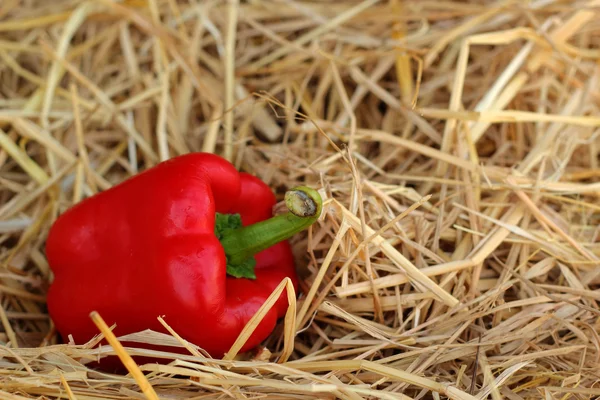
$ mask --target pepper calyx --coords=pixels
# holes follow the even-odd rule
[[[317,221],[321,214],[322,208],[322,199],[317,191],[304,186],[300,186],[290,190],[285,195],[285,202],[288,212],[247,226],[242,226],[241,219],[237,214],[217,214],[217,220],[215,224],[215,233],[219,239],[227,257],[227,273],[235,277],[254,278],[254,269],[256,262],[254,255],[291,237],[295,234],[304,230]]]
[[[227,259],[226,271],[228,275],[238,278],[257,279],[254,270],[256,263],[256,259],[252,256],[244,260],[236,262],[231,262],[228,256]],[[243,227],[240,214],[228,214],[216,213],[215,226],[215,236],[220,240],[228,234],[226,233]]]

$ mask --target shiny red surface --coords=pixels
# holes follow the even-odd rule
[[[85,343],[100,332],[89,318],[90,311],[98,311],[109,326],[116,323],[115,335],[121,335],[149,329],[166,332],[156,318],[162,316],[179,335],[219,358],[228,351],[245,325],[284,277],[290,277],[296,286],[297,282],[292,252],[286,241],[257,254],[256,280],[238,279],[226,276],[226,258],[220,243],[214,235],[215,213],[240,213],[244,226],[271,217],[275,198],[269,187],[257,178],[237,171],[231,164],[212,154],[193,153],[167,161],[108,190],[82,201],[59,217],[49,233],[46,250],[49,263],[55,275],[47,300],[50,314],[58,330],[65,339],[71,334],[76,343]],[[285,314],[287,299],[284,292],[276,308],[270,311],[241,351],[253,348],[270,334],[278,318]]]

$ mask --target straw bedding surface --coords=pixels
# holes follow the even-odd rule
[[[170,0],[82,1],[4,0],[0,1],[0,321],[0,398],[147,399],[287,398],[302,399],[587,399],[600,397],[600,245],[600,184],[599,1],[302,1],[290,0],[218,1]],[[53,220],[71,205],[165,159],[192,151],[214,151],[268,182],[278,194],[300,182],[319,189],[327,201],[323,215],[311,229],[292,239],[302,280],[297,300],[260,350],[239,355],[234,347],[224,360],[212,360],[176,335],[142,332],[129,339],[188,347],[185,355],[157,353],[167,364],[130,365],[130,375],[111,375],[91,370],[88,363],[103,355],[151,354],[121,347],[99,315],[91,316],[112,346],[60,344],[45,311],[44,294],[52,277],[44,253],[44,239]]]

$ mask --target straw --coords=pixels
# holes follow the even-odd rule
[[[0,390],[2,399],[230,398],[293,399],[592,399],[599,396],[600,316],[600,157],[598,0],[551,0],[474,2],[379,0],[320,2],[299,0],[231,1],[125,0],[32,2],[7,0],[0,3]],[[284,278],[238,336],[225,357],[211,358],[166,315],[156,314],[160,331],[127,332],[117,338],[95,313],[97,336],[84,345],[57,333],[47,309],[46,296],[54,278],[44,245],[55,218],[73,206],[165,160],[193,151],[206,151],[229,159],[236,167],[265,181],[279,199],[290,188],[302,184],[318,189],[324,200],[323,213],[314,225],[290,239],[298,274],[298,289]],[[258,348],[240,351],[283,294],[288,300],[288,310]],[[109,356],[123,360],[129,374],[111,374],[95,370],[95,362]]]
[[[158,400],[158,396],[135,362],[123,347],[99,314],[95,311],[90,314],[90,317],[94,323],[102,333],[108,342],[115,350],[121,361],[132,375],[138,384],[148,400]]]

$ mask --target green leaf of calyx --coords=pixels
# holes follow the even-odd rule
[[[234,277],[239,278],[256,279],[255,271],[254,270],[256,263],[255,257],[250,257],[252,258],[247,259],[243,262],[239,264],[235,264],[233,265],[228,262],[227,265],[227,274],[228,274]]]
[[[228,230],[233,230],[238,229],[242,227],[241,216],[238,214],[226,214],[216,213],[215,226],[215,234],[218,239],[222,239],[225,234]]]
[[[242,227],[241,215],[237,214],[226,214],[216,213],[215,228],[215,236],[220,240],[226,235],[227,231],[238,229]],[[243,263],[231,264],[228,259],[226,271],[228,275],[238,278],[257,279],[254,270],[256,265],[256,261],[254,257],[246,259]]]

